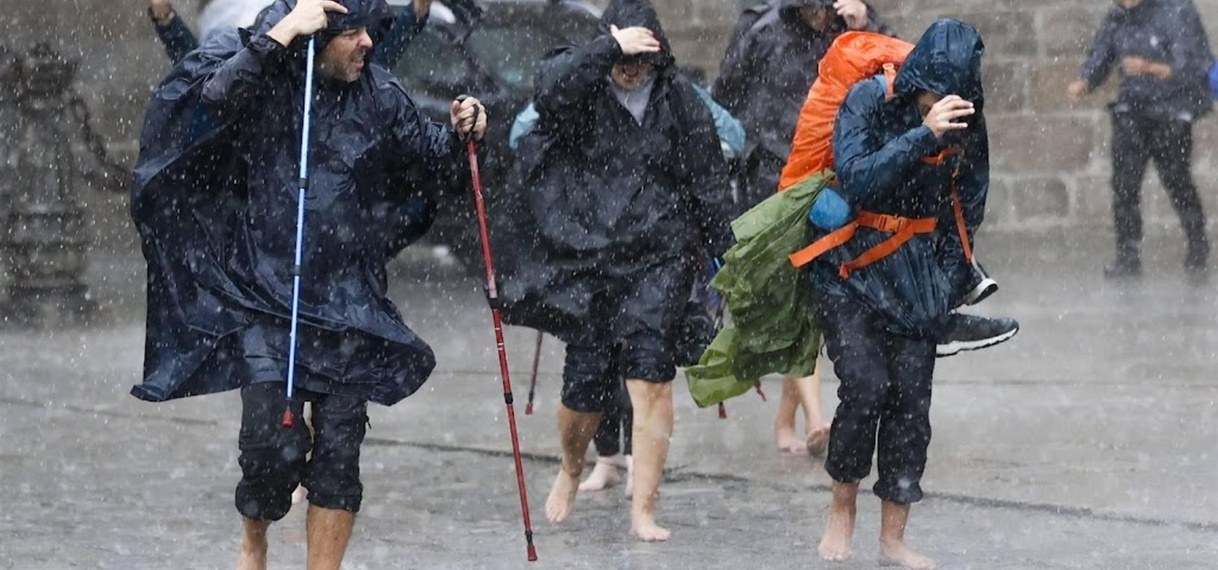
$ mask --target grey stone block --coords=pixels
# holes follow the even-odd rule
[[[1020,222],[1061,222],[1067,220],[1070,214],[1070,197],[1066,184],[1061,177],[1037,177],[1030,176],[1014,178],[1010,183],[1011,193],[1010,198]]]
[[[999,115],[988,118],[992,167],[1020,175],[1046,174],[1059,171],[1078,170],[1086,167],[1090,159],[1094,143],[1093,122],[1089,118],[1063,115]]]

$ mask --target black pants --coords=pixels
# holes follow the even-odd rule
[[[632,455],[632,440],[633,410],[629,394],[624,384],[624,379],[618,375],[616,379],[620,388],[612,406],[607,408],[599,423],[593,441],[599,457],[609,457],[619,454]]]
[[[840,402],[832,423],[826,470],[836,482],[856,483],[869,475],[878,437],[878,480],[872,490],[884,501],[908,505],[923,498],[920,481],[924,470],[931,433],[929,415],[935,354],[934,339],[915,339],[894,335],[883,330],[880,317],[860,304],[841,296],[820,295],[817,304],[828,353],[840,382],[838,393]]]
[[[298,391],[292,403],[295,420],[293,428],[284,428],[281,424],[285,403],[285,386],[283,382],[249,384],[241,390],[243,411],[239,440],[239,461],[243,476],[236,489],[235,505],[242,515],[253,520],[274,521],[283,518],[291,508],[291,494],[299,483],[308,489],[308,502],[322,508],[358,512],[362,501],[359,459],[368,419],[366,402],[355,398]],[[311,420],[306,423],[303,413],[306,400],[313,406]]]
[[[1144,229],[1140,207],[1141,189],[1148,161],[1152,159],[1180,221],[1188,242],[1190,255],[1204,259],[1209,254],[1209,246],[1205,231],[1206,219],[1191,172],[1191,161],[1193,146],[1192,123],[1179,120],[1149,118],[1135,112],[1115,110],[1112,115],[1113,131],[1113,172],[1112,185],[1114,193],[1113,208],[1118,256],[1137,258]]]

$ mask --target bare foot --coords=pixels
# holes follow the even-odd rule
[[[805,444],[807,452],[811,455],[816,456],[820,456],[824,454],[827,449],[829,441],[831,424],[824,424],[816,428],[808,431]]]
[[[667,541],[671,535],[670,531],[659,526],[654,519],[654,515],[648,514],[636,514],[632,516],[632,535],[638,540],[644,542],[660,542]]]
[[[571,512],[579,486],[578,476],[568,475],[560,466],[560,469],[545,505],[548,520],[553,523],[559,523],[565,521]]]
[[[852,508],[843,508],[833,507],[831,511],[824,535],[818,549],[822,559],[830,561],[847,561],[851,556],[851,545],[855,522],[856,509]]]
[[[304,499],[306,495],[306,490],[302,485],[298,485],[294,490],[291,497],[291,502],[293,505],[301,503]]]
[[[912,550],[902,541],[896,540],[887,540],[881,539],[880,543],[882,556],[889,561],[912,570],[932,570],[937,568],[935,561]]]
[[[617,463],[613,457],[598,457],[593,469],[588,478],[579,484],[578,491],[599,491],[617,485],[620,481],[620,477],[617,471]]]
[[[624,493],[626,498],[631,499],[633,496],[633,456],[628,455],[625,457],[626,469],[626,482],[624,488]]]
[[[266,570],[266,566],[268,545],[266,537],[266,533],[269,523],[258,521],[247,520],[244,521],[245,531],[236,570]]]
[[[785,426],[781,427],[776,426],[775,433],[778,451],[784,453],[807,453],[807,445],[805,441],[797,437],[793,426],[789,427]]]

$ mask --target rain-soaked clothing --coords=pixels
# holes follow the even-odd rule
[[[791,143],[802,107],[810,88],[818,76],[818,64],[835,38],[813,29],[800,19],[799,10],[809,0],[775,0],[777,9],[768,10],[759,16],[756,9],[746,11],[740,18],[753,22],[728,49],[721,63],[719,76],[712,90],[715,99],[745,125],[747,144],[740,165],[741,200],[732,213],[739,215],[777,191],[780,173],[791,151]],[[874,10],[869,9],[869,21],[864,30],[892,34],[880,23]]]
[[[1191,172],[1193,122],[1211,110],[1213,102],[1206,86],[1207,74],[1214,60],[1201,20],[1191,0],[1144,0],[1134,8],[1112,7],[1101,24],[1080,75],[1092,89],[1104,82],[1114,68],[1120,70],[1121,61],[1128,56],[1171,65],[1173,75],[1164,81],[1150,75],[1130,75],[1120,71],[1120,89],[1117,99],[1110,106],[1112,116],[1113,204],[1118,262],[1130,263],[1138,261],[1142,230],[1140,203],[1141,188],[1148,160],[1153,159],[1188,241],[1190,263],[1203,265],[1211,249],[1205,232],[1206,219]]]
[[[989,152],[979,67],[984,46],[973,28],[943,20],[930,28],[899,70],[890,100],[882,74],[855,84],[838,113],[834,134],[834,160],[838,182],[836,189],[855,213],[863,211],[915,219],[938,218],[937,232],[917,234],[893,253],[843,278],[839,274],[839,266],[892,237],[891,233],[861,226],[850,241],[820,256],[812,265],[814,287],[825,293],[850,297],[884,317],[886,328],[896,334],[919,337],[936,337],[948,312],[960,303],[974,272],[966,258],[952,203],[953,172],[960,168],[956,183],[968,236],[974,236],[983,219],[989,183]],[[954,94],[974,103],[977,112],[968,118],[969,129],[948,134],[941,142],[925,125],[916,105],[915,94],[920,90],[942,95]],[[923,161],[950,147],[963,150],[940,166]]]
[[[312,409],[309,422],[298,421],[286,430],[281,424],[286,394],[283,383],[257,383],[241,388],[242,420],[238,443],[241,452],[238,461],[244,474],[235,491],[235,507],[244,516],[253,520],[274,521],[283,518],[290,509],[292,493],[299,483],[307,489],[309,503],[325,509],[358,512],[361,506],[363,486],[360,480],[359,456],[367,425],[367,401],[358,398],[301,391],[291,403],[295,417],[304,417],[304,406],[307,401]]]
[[[970,240],[982,221],[988,184],[988,147],[979,68],[984,46],[975,29],[951,20],[939,20],[927,30],[903,64],[893,84],[894,96],[889,99],[883,75],[855,84],[838,114],[834,143],[839,192],[854,212],[864,211],[906,218],[938,218],[938,231],[917,234],[891,254],[842,278],[838,266],[890,238],[894,234],[860,226],[852,239],[811,262],[814,293],[828,352],[841,383],[826,462],[827,472],[839,482],[856,482],[868,475],[878,429],[879,478],[873,491],[884,501],[912,503],[921,499],[920,480],[930,439],[929,408],[935,357],[935,340],[947,316],[966,289],[972,272],[953,216],[952,171],[960,169],[956,183]],[[966,119],[970,127],[940,141],[923,123],[914,98],[918,91],[959,96],[975,104],[976,113]],[[922,159],[939,154],[948,145],[965,151],[944,165],[927,164]]]
[[[839,403],[832,422],[828,452],[825,464],[826,472],[837,482],[859,482],[870,474],[873,454],[877,456],[878,476],[872,491],[882,500],[902,504],[917,502],[922,498],[920,480],[925,466],[931,434],[929,415],[936,342],[932,339],[901,336],[886,331],[881,316],[846,296],[824,295],[817,300],[818,314],[826,343],[826,351],[840,380],[838,391]]]
[[[569,344],[563,382],[580,386],[606,385],[591,395],[573,395],[563,400],[576,411],[599,411],[614,393],[609,375],[611,347],[623,343],[622,368],[627,378],[669,382],[676,373],[670,344],[694,282],[697,254],[715,256],[725,251],[731,239],[723,206],[729,195],[727,172],[709,111],[686,78],[677,72],[654,10],[648,4],[614,3],[604,12],[602,27],[643,25],[655,32],[664,50],[652,57],[656,74],[642,122],[636,120],[610,90],[610,69],[624,57],[618,43],[607,33],[582,46],[559,49],[541,63],[534,100],[539,116],[537,127],[522,140],[514,178],[520,203],[503,206],[496,230],[497,260],[503,272],[502,296],[507,322],[544,330]]]
[[[288,357],[304,76],[303,39],[286,48],[264,35],[294,4],[289,0],[274,3],[262,28],[242,34],[242,41],[215,41],[189,55],[155,92],[148,113],[134,182],[132,211],[148,263],[148,301],[144,380],[132,393],[143,400],[158,401],[235,389],[255,382],[284,382]],[[402,209],[428,203],[441,184],[458,182],[465,169],[459,141],[444,127],[427,121],[391,74],[371,64],[353,84],[317,80],[312,116],[309,183],[306,204],[297,365],[299,389],[392,405],[419,389],[435,365],[431,348],[411,331],[388,298],[385,265],[394,248],[429,224],[429,208],[419,207],[419,219],[406,228],[397,227]],[[334,32],[367,25],[376,41],[391,19],[383,0],[345,0],[351,14],[331,16],[329,32],[320,35],[318,54]]]
[[[372,64],[352,83],[317,78],[313,100],[305,212],[295,397],[288,403],[295,417],[303,418],[303,401],[310,401],[312,434],[302,420],[286,431],[279,423],[285,403],[296,239],[299,164],[304,78],[303,38],[285,48],[265,33],[295,5],[291,0],[276,0],[258,29],[220,37],[188,55],[155,93],[147,116],[133,191],[133,213],[148,263],[148,305],[144,382],[132,390],[141,399],[157,401],[240,388],[244,405],[239,444],[243,477],[236,491],[236,509],[253,520],[277,520],[287,514],[294,485],[303,482],[311,505],[354,512],[360,509],[359,452],[365,433],[367,401],[390,406],[418,390],[435,366],[433,350],[408,328],[386,294],[386,261],[404,241],[416,237],[430,222],[430,193],[463,171],[458,139],[443,127],[425,120],[394,77]],[[317,35],[317,54],[342,30],[366,27],[375,43],[392,20],[384,0],[344,0],[348,14],[331,16],[327,31]],[[403,212],[418,214],[416,220],[402,220]]]

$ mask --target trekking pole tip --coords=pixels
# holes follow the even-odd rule
[[[533,403],[534,402],[530,401],[526,403],[525,411],[525,415],[532,415],[533,411]]]
[[[287,409],[285,409],[282,420],[282,427],[289,429],[293,427],[294,423],[293,416],[290,407]]]
[[[529,543],[527,547],[527,556],[529,562],[535,562],[538,560],[538,556],[535,547],[532,543]]]

